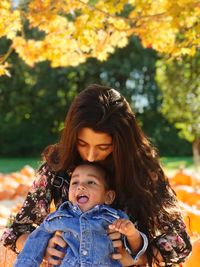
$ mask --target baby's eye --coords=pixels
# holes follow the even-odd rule
[[[96,182],[94,181],[88,181],[88,184],[96,184]]]
[[[76,181],[74,181],[70,183],[72,184],[70,185],[75,185],[79,182]]]

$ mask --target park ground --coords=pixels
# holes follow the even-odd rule
[[[196,176],[197,172],[196,172],[193,164],[192,157],[161,157],[161,163],[168,177],[170,178],[170,182],[177,195],[177,197],[180,202],[180,206],[185,214],[184,219],[193,243],[193,247],[194,249],[191,256],[183,266],[186,267],[199,267],[198,263],[199,261],[199,252],[197,254],[195,250],[199,251],[200,240],[199,238],[200,234],[200,191],[200,176]],[[31,185],[35,178],[35,170],[41,165],[41,160],[37,158],[1,158],[0,161],[0,236],[7,223],[9,222],[8,218],[11,220],[21,206]],[[16,257],[10,252],[6,252],[4,254],[0,255],[0,266],[12,267],[13,259]],[[187,222],[189,217],[189,223]]]
[[[18,171],[26,165],[28,165],[35,169],[39,167],[41,163],[41,159],[37,158],[0,158],[0,173],[8,173]],[[161,157],[161,163],[163,167],[167,174],[172,175],[180,168],[183,167],[190,170],[195,170],[192,157]]]

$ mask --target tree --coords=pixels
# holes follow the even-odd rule
[[[57,142],[60,130],[62,129],[64,117],[74,96],[89,84],[94,83],[98,83],[108,85],[113,87],[120,91],[128,100],[131,104],[139,122],[146,134],[151,138],[151,142],[157,147],[162,155],[191,155],[190,147],[186,141],[178,138],[176,129],[166,121],[163,116],[159,112],[160,102],[159,98],[160,92],[155,80],[155,66],[157,58],[157,54],[151,49],[143,49],[137,38],[131,38],[129,45],[122,49],[117,49],[115,53],[105,62],[101,62],[94,59],[88,59],[87,62],[76,67],[58,68],[51,68],[48,62],[39,63],[33,68],[28,66],[13,53],[10,57],[10,62],[14,62],[11,72],[12,78],[5,76],[0,79],[0,156],[16,156],[39,155],[46,145]],[[2,49],[8,45],[5,39],[1,44]]]
[[[15,0],[11,1],[7,0],[1,0],[0,7],[0,37],[5,37],[10,40],[10,46],[7,51],[2,55],[0,63],[0,75],[6,74],[9,75],[8,69],[9,65],[7,61],[8,55],[14,51],[29,65],[32,66],[36,63],[47,60],[51,62],[51,67],[66,66],[75,66],[86,61],[87,58],[93,57],[99,60],[106,60],[109,54],[114,52],[117,47],[123,47],[127,45],[130,36],[135,35],[139,37],[144,47],[151,47],[159,52],[172,56],[178,57],[184,54],[194,55],[200,43],[200,22],[199,18],[200,14],[200,2],[196,0],[164,0],[160,1],[150,0],[110,0],[106,1],[102,0],[57,0],[53,1],[49,0]],[[27,28],[29,32],[27,35]]]
[[[162,60],[158,63],[157,70],[157,79],[161,90],[163,95],[162,112],[167,119],[174,124],[176,128],[180,130],[180,136],[193,144],[193,152],[194,160],[196,167],[200,166],[200,98],[200,54],[198,53],[194,58],[186,57],[181,61],[170,61]]]

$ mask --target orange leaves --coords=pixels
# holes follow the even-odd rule
[[[191,238],[193,248],[190,257],[186,261],[186,262],[182,264],[185,267],[199,267],[200,257],[200,252],[199,254],[200,248],[200,177],[184,170],[179,170],[169,181],[175,191],[180,204],[180,206],[183,212],[184,219],[185,225],[186,223],[187,230]]]
[[[16,214],[16,213],[19,209],[24,201],[24,198],[27,194],[35,178],[35,171],[29,166],[24,166],[19,172],[15,172],[8,174],[4,174],[0,173],[0,226],[5,225],[8,218],[11,214]]]
[[[44,31],[48,34],[49,33],[58,32],[56,31],[61,31],[64,29],[66,29],[68,21],[65,17],[60,15],[60,12],[61,6],[56,4],[56,0],[54,3],[51,1],[47,0],[43,1],[39,0],[31,0],[29,6],[29,12],[27,12],[26,17],[29,22],[29,27],[32,28],[36,28],[36,26],[39,30]]]
[[[17,10],[12,10],[11,3],[11,1],[7,0],[1,0],[0,3],[0,38],[3,37],[13,40],[16,35],[18,31],[21,31],[21,23],[20,12]],[[5,75],[10,76],[8,69],[11,66],[4,60],[6,60],[11,51],[11,48],[8,48],[8,51],[2,56],[0,56],[0,76]]]
[[[195,238],[197,239],[192,240],[192,253],[190,257],[186,261],[183,265],[183,267],[199,267],[200,259],[200,237]]]
[[[19,172],[15,172],[8,174],[1,174],[0,172],[0,182],[1,180],[0,187],[0,200],[5,199],[12,199],[17,197],[18,196],[23,196],[23,198],[27,194],[29,189],[35,178],[35,174],[34,170],[30,167],[28,166],[24,166]]]
[[[191,175],[185,171],[183,170],[178,171],[170,180],[170,183],[173,185],[192,185],[192,179],[193,179]]]
[[[180,170],[169,180],[171,184],[177,195],[178,200],[180,201],[180,205],[184,212],[185,216],[185,222],[187,226],[189,234],[197,233],[200,234],[200,177],[196,175],[190,173],[184,170]]]
[[[12,10],[11,3],[11,1],[7,0],[1,0],[0,5],[0,37],[5,36],[9,39],[12,39],[16,36],[17,32],[21,30],[21,21],[20,14],[19,10]]]
[[[44,48],[44,44],[42,41],[38,41],[30,40],[27,41],[21,37],[16,37],[13,41],[13,46],[21,58],[29,65],[33,67],[35,63],[45,60],[45,56],[44,54],[45,50]]]
[[[109,1],[97,0],[93,1],[85,0],[65,0],[61,1],[41,0],[34,0],[26,1],[22,8],[20,5],[13,11],[9,0],[2,0],[0,6],[0,37],[5,36],[9,39],[13,40],[13,46],[18,54],[25,62],[31,66],[38,62],[48,60],[51,62],[52,67],[67,66],[75,66],[83,62],[90,57],[94,57],[100,60],[106,60],[110,54],[114,52],[117,47],[125,47],[128,43],[128,39],[131,35],[135,35],[139,37],[144,47],[150,47],[161,53],[167,54],[172,57],[179,57],[186,54],[194,57],[200,42],[200,24],[199,20],[200,12],[200,6],[198,2],[194,0],[180,0],[176,1],[160,0],[156,1],[152,0],[135,0]],[[28,32],[33,31],[34,38],[25,36],[28,24]],[[6,74],[1,65],[0,75]],[[23,26],[21,17],[20,17],[23,13]]]
[[[8,68],[10,67],[8,63],[7,62],[3,64],[0,64],[0,76],[5,75],[9,76],[10,78],[10,72],[9,74]]]

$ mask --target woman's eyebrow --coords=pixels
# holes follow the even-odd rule
[[[97,144],[97,146],[111,146],[114,144],[110,143],[100,143],[102,144]],[[87,144],[87,142],[79,138],[76,140],[83,142]]]
[[[81,141],[87,143],[85,141],[80,138],[77,138],[78,141]]]
[[[114,144],[111,143],[107,144],[109,143],[103,144],[104,143],[96,145],[99,146],[112,146]]]

